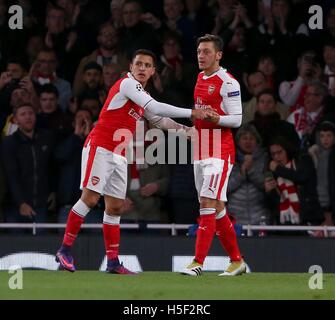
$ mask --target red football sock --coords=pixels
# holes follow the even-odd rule
[[[103,223],[103,230],[104,240],[107,258],[108,260],[117,259],[118,257],[119,252],[120,232],[120,226],[121,225],[117,224],[116,225],[112,224]]]
[[[85,218],[81,216],[75,212],[71,209],[70,213],[69,213],[65,232],[63,240],[63,245],[71,247],[73,244],[80,230],[82,224]]]
[[[200,215],[200,220],[199,227],[197,231],[196,240],[196,245],[195,256],[194,260],[199,263],[203,264],[206,257],[210,248],[215,232],[215,214],[213,213],[214,214],[210,214]],[[215,209],[213,209],[214,211],[215,212]],[[206,210],[208,210],[207,207]]]
[[[238,245],[237,240],[236,234],[232,223],[230,219],[226,213],[222,218],[216,220],[216,233],[221,243],[221,244],[229,256],[232,261],[239,261],[242,259]]]

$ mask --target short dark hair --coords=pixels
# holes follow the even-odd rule
[[[329,121],[323,121],[319,126],[318,130],[321,131],[329,131],[333,132],[334,135],[335,133],[335,124]]]
[[[260,98],[262,95],[271,95],[276,103],[276,97],[274,91],[270,88],[269,88],[262,90],[257,96],[256,98],[257,100],[258,103]]]
[[[282,136],[277,136],[273,137],[268,145],[268,149],[270,154],[270,149],[272,145],[278,145],[280,146],[286,151],[288,160],[292,160],[297,158],[299,155],[299,150],[294,146],[292,142],[287,141],[287,139]]]
[[[251,76],[258,74],[262,75],[265,80],[266,80],[266,76],[262,71],[258,70],[254,71],[248,74],[247,77],[247,83],[248,87],[250,85],[249,80]]]
[[[136,57],[136,56],[141,55],[146,55],[152,57],[154,65],[155,67],[157,60],[157,58],[154,52],[150,50],[146,49],[139,49],[137,50],[133,53],[131,61],[133,62]]]
[[[16,64],[20,66],[23,70],[27,71],[28,69],[28,68],[26,64],[21,57],[13,57],[8,59],[6,65],[8,66],[10,64]]]
[[[164,33],[163,38],[163,43],[164,43],[169,40],[173,40],[180,46],[182,41],[180,35],[176,32],[170,31],[168,31]]]
[[[34,113],[36,113],[35,107],[32,104],[28,102],[24,103],[22,103],[13,108],[13,115],[15,116],[20,108],[25,107],[29,107],[33,109]]]
[[[59,93],[57,88],[52,84],[50,83],[48,83],[43,85],[39,88],[38,93],[39,97],[44,93],[54,94],[57,98],[59,97]]]
[[[266,60],[272,60],[272,61],[275,65],[275,60],[274,56],[270,53],[268,52],[269,53],[265,53],[260,56],[257,60],[257,64],[258,64],[263,61]]]
[[[103,29],[108,28],[106,27],[111,27],[115,30],[116,34],[118,34],[117,31],[117,30],[114,26],[110,21],[106,21],[108,22],[105,22],[99,25],[98,28],[98,34],[100,35]]]
[[[99,97],[99,93],[94,91],[92,92],[86,92],[79,96],[78,98],[78,102],[79,108],[83,109],[82,108],[82,105],[83,101],[88,100],[94,100],[100,103]]]
[[[101,66],[101,64],[100,66],[97,62],[93,61],[88,62],[84,67],[83,70],[84,73],[89,70],[96,70],[100,72],[101,74],[103,70]]]
[[[142,1],[138,0],[125,0],[122,6],[123,9],[124,7],[124,6],[128,4],[133,3],[137,4],[140,10],[141,13],[143,10],[143,6]]]
[[[198,38],[197,41],[197,47],[198,47],[200,43],[205,42],[213,42],[215,47],[217,51],[222,51],[223,49],[223,42],[222,38],[216,35],[209,34],[205,34],[204,36]]]
[[[76,112],[75,111],[75,116],[78,112],[82,111],[84,111],[88,112],[91,118],[92,119],[93,119],[93,115],[92,111],[88,108],[84,106],[85,107],[82,107],[78,108]]]
[[[55,55],[56,59],[57,60],[58,60],[58,56],[56,51],[54,49],[46,47],[45,45],[37,54],[37,57],[41,52],[45,53],[50,54],[50,53]]]

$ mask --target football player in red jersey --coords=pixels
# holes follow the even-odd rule
[[[229,255],[231,262],[227,269],[220,275],[237,275],[246,272],[246,265],[241,256],[237,242],[235,231],[225,207],[227,186],[230,173],[232,169],[235,157],[235,148],[231,128],[236,128],[241,125],[242,117],[242,108],[240,88],[238,81],[231,76],[227,71],[220,66],[223,44],[220,37],[208,34],[199,38],[197,44],[197,56],[200,70],[194,92],[195,106],[196,110],[210,108],[214,109],[217,113],[206,119],[195,119],[195,125],[198,135],[198,147],[195,153],[194,168],[195,183],[200,203],[200,220],[196,238],[195,256],[193,262],[184,269],[181,273],[196,276],[201,275],[204,261],[208,253],[215,233],[219,238],[222,245]]]
[[[156,58],[152,52],[147,50],[139,50],[134,53],[129,73],[115,83],[110,90],[96,125],[87,137],[83,150],[82,157],[81,197],[71,210],[69,214],[62,246],[56,253],[56,259],[60,264],[60,268],[73,272],[75,271],[74,261],[71,252],[71,248],[78,234],[85,217],[91,209],[95,207],[101,195],[104,196],[105,210],[103,221],[103,231],[107,260],[107,271],[111,273],[124,274],[135,274],[120,263],[118,258],[120,237],[120,218],[123,212],[127,181],[127,161],[125,157],[124,148],[133,137],[136,127],[136,122],[144,116],[158,128],[183,128],[183,126],[166,117],[179,117],[202,119],[209,118],[216,113],[211,110],[195,110],[179,108],[156,101],[143,89],[152,75],[154,75]],[[121,145],[120,137],[124,138]]]

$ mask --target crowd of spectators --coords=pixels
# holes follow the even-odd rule
[[[155,52],[158,58],[156,73],[146,89],[152,96],[171,104],[191,108],[193,104],[193,90],[198,72],[196,60],[196,38],[207,33],[219,35],[224,40],[224,52],[221,64],[240,82],[243,104],[243,126],[234,134],[237,149],[236,162],[228,186],[229,211],[239,224],[288,224],[333,225],[335,214],[335,8],[332,1],[322,1],[324,25],[322,30],[311,30],[308,25],[308,8],[316,1],[294,0],[251,1],[221,0],[109,0],[97,1],[89,0],[19,1],[0,0],[0,157],[0,222],[65,222],[68,212],[80,194],[81,149],[88,134],[94,125],[110,88],[128,69],[132,53],[139,48],[149,49]],[[150,165],[129,165],[129,189],[125,209],[128,214],[123,217],[129,221],[195,223],[198,215],[198,202],[193,180],[192,164]],[[23,30],[12,30],[8,25],[8,7],[15,3],[23,8]],[[103,203],[92,212],[92,221],[100,222],[103,209]],[[193,125],[187,120],[179,120],[188,126]],[[314,232],[313,236],[323,236]]]

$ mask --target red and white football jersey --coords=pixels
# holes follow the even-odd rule
[[[195,109],[204,109],[210,107],[214,109],[221,116],[235,114],[242,114],[242,106],[240,90],[240,86],[237,80],[232,77],[226,70],[221,67],[218,71],[207,77],[203,71],[199,73],[194,92]],[[194,149],[195,160],[199,160],[213,157],[228,160],[230,157],[230,162],[233,163],[235,158],[235,150],[232,132],[230,128],[221,126],[205,120],[196,120],[195,125],[199,135],[199,150]]]
[[[141,84],[129,73],[117,81],[110,90],[104,105],[100,113],[98,121],[96,125],[92,130],[86,140],[86,144],[89,143],[94,146],[99,146],[118,154],[125,155],[125,149],[120,147],[121,142],[125,147],[132,139],[136,128],[136,122],[142,118],[146,105],[153,99],[149,94],[145,92]]]

